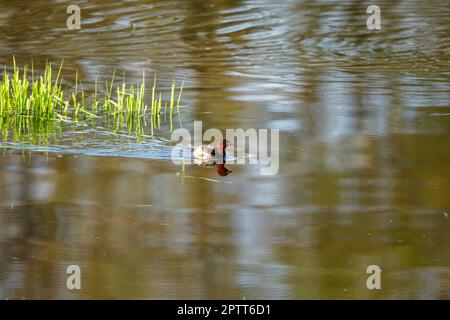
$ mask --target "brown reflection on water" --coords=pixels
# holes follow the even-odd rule
[[[381,1],[383,30],[369,33],[365,27],[366,5],[356,1],[215,1],[211,5],[203,1],[92,1],[82,4],[82,31],[65,31],[66,8],[70,1],[0,1],[0,63],[10,66],[12,53],[20,63],[34,60],[37,71],[47,59],[57,62],[65,59],[66,85],[71,85],[73,71],[78,68],[86,90],[92,89],[95,76],[109,78],[115,68],[132,79],[140,78],[142,70],[157,71],[162,85],[168,87],[173,79],[186,79],[182,124],[191,129],[193,120],[202,120],[204,128],[280,128],[280,173],[274,177],[261,177],[256,166],[226,165],[234,173],[220,176],[215,168],[187,167],[185,179],[180,176],[181,169],[167,160],[121,158],[31,153],[4,149],[0,161],[0,298],[433,298],[449,299],[450,273],[450,217],[450,115],[448,3],[444,1]],[[65,267],[74,263],[81,266],[83,291],[71,292],[65,288]],[[367,291],[365,268],[374,263],[382,266],[382,291]],[[85,134],[77,142],[78,148],[94,148],[94,135]],[[112,140],[96,148],[121,148]],[[71,143],[63,138],[54,144],[66,146]]]
[[[448,208],[448,180],[437,174],[443,167],[433,168],[436,177],[430,180],[424,177],[428,164],[422,158],[424,171],[410,170],[407,165],[396,164],[402,171],[390,177],[380,177],[378,171],[368,172],[359,178],[351,174],[301,173],[266,179],[255,177],[251,171],[238,166],[232,168],[240,174],[219,183],[198,179],[185,179],[182,184],[175,172],[180,169],[168,162],[114,158],[38,155],[31,156],[8,152],[1,160],[0,231],[0,278],[2,298],[75,298],[353,298],[448,298],[448,261],[449,221],[442,208]],[[365,287],[365,268],[370,264],[379,264],[383,269],[383,291],[370,293]],[[65,288],[65,266],[79,264],[83,271],[83,290],[73,294]],[[216,179],[215,170],[194,166],[186,168],[186,175]]]

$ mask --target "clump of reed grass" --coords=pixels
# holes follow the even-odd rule
[[[49,122],[70,122],[74,123],[88,121],[94,122],[99,119],[106,119],[113,129],[124,131],[137,135],[142,135],[148,126],[152,137],[154,135],[154,131],[161,128],[161,123],[167,120],[166,112],[168,103],[163,102],[162,93],[157,91],[157,80],[155,75],[151,89],[151,98],[146,96],[149,90],[144,71],[141,83],[127,84],[124,77],[121,84],[115,84],[115,71],[110,82],[105,82],[104,96],[100,97],[97,78],[95,82],[95,90],[92,96],[86,95],[76,70],[75,87],[72,91],[63,89],[62,71],[63,63],[59,66],[57,73],[54,73],[52,65],[47,63],[42,75],[36,76],[32,65],[31,72],[27,64],[20,69],[13,58],[13,71],[8,73],[5,66],[3,78],[0,82],[0,115],[2,127],[7,123],[21,123],[18,119],[38,120],[42,123]],[[180,103],[184,82],[179,90],[177,101],[175,101],[176,89],[175,81],[172,82],[168,116],[170,125],[170,131],[174,130],[173,121],[175,107],[177,111],[181,127]]]
[[[62,129],[59,122],[48,121],[40,119],[34,119],[30,117],[24,117],[8,118],[0,117],[0,136],[1,138],[0,142],[11,142],[23,144],[45,145],[49,145],[51,137],[54,137],[56,133],[60,133]]]
[[[29,117],[37,119],[53,119],[57,113],[61,110],[64,105],[65,101],[60,78],[62,63],[55,79],[53,77],[53,72],[51,64],[47,64],[44,71],[44,74],[38,77],[35,76],[33,67],[31,67],[31,76],[27,65],[23,66],[22,73],[13,58],[13,70],[12,75],[7,74],[6,66],[3,75],[3,80],[0,84],[0,116],[5,117]]]

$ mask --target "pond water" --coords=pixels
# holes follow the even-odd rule
[[[142,70],[156,74],[165,94],[170,91],[171,80],[185,81],[182,112],[183,126],[192,130],[195,119],[203,121],[203,128],[280,128],[280,163],[278,175],[262,177],[256,165],[228,165],[232,173],[221,177],[214,169],[188,165],[183,169],[170,161],[170,133],[166,129],[155,138],[112,132],[99,125],[65,126],[41,139],[4,137],[0,141],[0,299],[102,298],[303,299],[407,299],[450,299],[450,111],[449,24],[450,8],[447,1],[377,1],[382,13],[382,30],[371,31],[366,28],[366,3],[359,1],[301,1],[233,0],[105,1],[80,2],[82,30],[68,31],[66,25],[68,1],[0,1],[0,64],[11,68],[13,54],[19,64],[33,61],[37,72],[42,71],[46,61],[64,64],[65,84],[72,86],[76,68],[85,90],[92,92],[96,78],[109,79],[115,70],[134,82],[142,77]],[[82,290],[66,289],[66,267],[75,264],[82,269]],[[382,268],[382,290],[367,290],[367,266],[376,264]]]

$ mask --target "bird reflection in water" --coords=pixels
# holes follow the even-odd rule
[[[217,173],[221,176],[226,176],[233,171],[225,167],[226,159],[226,153],[225,149],[232,144],[226,139],[221,139],[216,146],[210,145],[202,145],[195,149],[193,153],[194,161],[197,165],[202,166],[215,166]]]

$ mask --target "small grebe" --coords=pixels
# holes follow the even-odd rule
[[[217,163],[224,164],[225,162],[226,153],[225,149],[232,144],[228,140],[223,139],[218,142],[216,148],[212,145],[202,145],[196,148],[193,153],[194,161],[197,165],[214,165]]]

